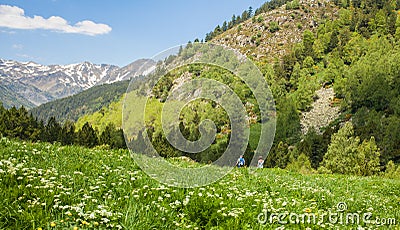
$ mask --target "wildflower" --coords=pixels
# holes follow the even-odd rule
[[[42,228],[40,227],[36,230],[42,230]]]
[[[187,196],[183,201],[183,205],[186,206],[189,202],[190,200]]]
[[[91,213],[89,216],[90,219],[95,219],[96,218],[94,213]]]
[[[51,227],[55,227],[56,225],[56,223],[55,222],[51,222],[50,225]]]
[[[310,208],[306,208],[305,211],[306,213],[310,213],[311,211],[311,209]]]
[[[78,230],[78,227],[75,226],[73,229],[74,230]]]

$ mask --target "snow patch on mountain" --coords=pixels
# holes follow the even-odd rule
[[[155,68],[155,62],[148,59],[140,59],[122,68],[114,65],[102,64],[95,64],[88,62],[79,63],[64,65],[43,65],[33,62],[22,62],[0,59],[0,85],[11,90],[36,106],[46,102],[60,98],[69,96],[90,88],[96,85],[113,83],[117,81],[128,80],[137,76],[149,73],[151,69]],[[18,101],[14,105],[19,106]],[[27,87],[32,89],[27,91]]]

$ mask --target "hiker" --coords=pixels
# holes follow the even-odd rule
[[[263,156],[259,156],[259,158],[257,164],[257,168],[263,168],[264,161],[262,157]]]
[[[240,156],[236,163],[237,167],[240,167],[238,168],[243,167],[245,166],[245,158],[244,160],[243,155],[240,155]]]

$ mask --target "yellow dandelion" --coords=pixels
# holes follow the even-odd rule
[[[311,211],[311,209],[310,208],[306,208],[305,211],[306,213],[310,213]]]
[[[51,227],[55,227],[56,225],[56,223],[55,222],[51,222],[50,225]]]
[[[78,227],[75,226],[73,229],[74,230],[78,230]]]
[[[42,230],[42,228],[40,227],[38,228],[36,229],[38,230]]]
[[[93,224],[94,226],[98,226],[100,224],[98,222],[94,222]]]

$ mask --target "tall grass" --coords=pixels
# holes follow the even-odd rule
[[[0,144],[0,229],[149,229],[274,229],[278,228],[297,229],[309,228],[314,229],[353,229],[358,227],[389,228],[398,229],[398,225],[378,225],[374,223],[347,224],[341,223],[330,224],[328,220],[322,223],[281,224],[275,219],[265,224],[259,223],[257,218],[260,213],[311,213],[319,216],[336,212],[338,202],[344,202],[348,205],[345,212],[364,213],[370,212],[373,218],[395,218],[400,222],[400,181],[376,177],[362,177],[331,175],[303,175],[278,169],[235,169],[229,174],[215,183],[205,187],[190,189],[175,188],[160,184],[141,171],[125,150],[88,149],[74,146],[62,146],[55,144],[20,142],[2,138]]]

